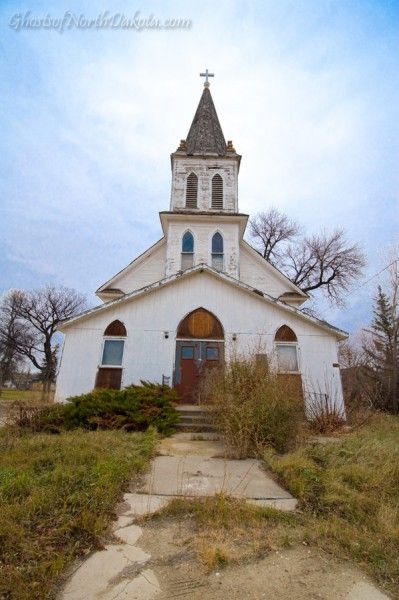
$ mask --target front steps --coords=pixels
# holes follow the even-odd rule
[[[209,419],[208,411],[200,406],[196,405],[190,405],[179,405],[176,409],[180,415],[180,419],[176,429],[181,432],[194,433],[211,432],[215,432],[215,428],[211,423]]]

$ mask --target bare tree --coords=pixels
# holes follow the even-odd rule
[[[17,325],[13,330],[7,329],[5,320],[1,318],[0,327],[0,340],[14,349],[21,356],[28,358],[41,373],[45,392],[49,391],[51,383],[55,376],[57,361],[57,345],[53,342],[59,322],[75,315],[85,308],[86,302],[84,298],[75,291],[64,287],[46,286],[40,290],[29,292],[19,290],[11,292],[2,300],[2,315],[10,314],[11,309],[15,311]]]
[[[24,334],[23,327],[19,318],[19,310],[23,296],[19,290],[12,290],[4,297],[0,307],[0,390],[6,381],[13,380],[13,376],[20,365],[23,361],[23,357],[18,350],[16,339],[22,339]]]
[[[329,300],[338,304],[343,304],[344,294],[348,291],[355,280],[360,277],[366,263],[364,255],[360,248],[357,244],[348,244],[343,230],[337,230],[329,234],[325,232],[311,236],[300,236],[301,229],[297,223],[290,220],[276,209],[272,209],[268,212],[257,215],[251,222],[250,234],[256,246],[264,257],[286,274],[289,279],[305,292],[311,293],[317,290],[322,290]]]
[[[305,292],[313,292],[318,289],[322,289],[327,297],[333,302],[343,304],[344,293],[348,291],[353,283],[359,278],[366,263],[363,253],[357,244],[352,245],[348,244],[343,230],[337,230],[330,234],[324,232],[318,235],[303,238],[298,245],[289,245],[282,256],[281,267],[290,279]]]
[[[277,209],[273,207],[266,212],[260,212],[255,217],[250,220],[250,234],[257,248],[265,259],[272,262],[277,260],[280,256],[280,252],[281,243],[290,241],[296,238],[299,234],[301,230],[300,226],[293,220],[289,219],[286,215],[280,213]]]

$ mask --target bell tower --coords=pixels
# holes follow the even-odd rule
[[[215,211],[238,212],[238,175],[241,157],[236,152],[231,141],[226,143],[215,108],[209,87],[209,83],[206,79],[200,101],[186,139],[181,141],[177,151],[171,154],[172,171],[171,210],[194,209],[202,211]],[[206,72],[206,76],[214,76]]]
[[[161,213],[161,221],[168,241],[166,275],[203,263],[239,279],[239,242],[243,234],[247,219],[247,215],[240,215],[238,211],[238,176],[241,157],[235,150],[231,140],[226,143],[209,88],[208,78],[215,76],[207,71],[199,75],[205,77],[204,88],[188,134],[171,156],[172,177],[170,211]],[[189,259],[181,246],[181,238],[187,232],[191,233],[193,250]]]

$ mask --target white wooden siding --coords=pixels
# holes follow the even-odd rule
[[[342,391],[338,368],[332,367],[337,361],[337,344],[334,336],[297,316],[288,314],[280,307],[267,304],[264,300],[232,286],[206,272],[200,272],[132,300],[88,317],[67,329],[56,394],[57,401],[64,401],[69,396],[86,392],[93,388],[97,369],[100,362],[103,333],[107,325],[115,319],[121,320],[127,328],[127,335],[124,359],[122,385],[138,383],[142,378],[161,383],[163,375],[173,377],[176,332],[179,322],[191,311],[201,306],[214,313],[224,326],[227,360],[232,352],[247,353],[260,348],[269,353],[273,353],[275,332],[284,323],[291,327],[297,335],[305,392],[319,391],[329,393],[342,403]],[[169,338],[165,339],[164,331],[169,332]],[[237,341],[232,340],[233,333],[237,335]]]
[[[118,276],[115,277],[112,283],[112,287],[121,289],[125,294],[165,278],[166,248],[166,242],[164,242],[150,254],[142,259],[137,261],[137,264],[133,264]]]

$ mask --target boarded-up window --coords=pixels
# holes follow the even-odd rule
[[[212,209],[223,209],[223,181],[222,177],[217,173],[212,179]]]
[[[193,235],[188,230],[183,236],[182,241],[181,264],[181,268],[183,271],[193,266],[194,258],[194,240]]]
[[[190,173],[187,179],[186,186],[186,207],[191,208],[197,208],[198,183],[198,178],[196,174]]]
[[[177,338],[211,339],[224,339],[224,335],[222,326],[219,320],[211,313],[203,308],[199,308],[192,312],[183,319],[179,325],[177,333]]]
[[[96,388],[117,389],[121,389],[122,369],[114,368],[106,368],[102,367],[98,369],[95,385]]]
[[[109,338],[118,338],[127,336],[127,332],[123,323],[118,320],[113,320],[106,328],[104,332],[103,348],[101,358],[101,367],[99,367],[96,375],[95,388],[120,389],[122,378],[122,368],[125,339],[106,339]]]
[[[282,325],[277,331],[275,335],[275,341],[288,342],[297,342],[297,338],[296,335],[292,329],[286,325]]]
[[[121,321],[117,320],[114,320],[113,322],[108,325],[104,332],[105,337],[106,336],[126,336],[127,334],[126,329],[124,325]]]

